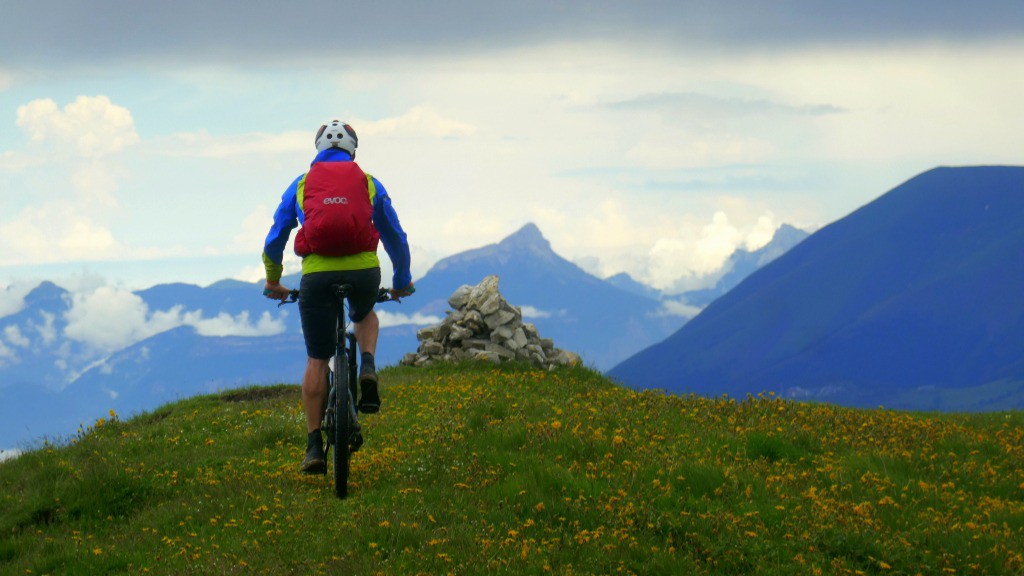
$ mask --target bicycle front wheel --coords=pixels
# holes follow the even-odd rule
[[[334,454],[333,461],[336,497],[345,498],[347,494],[351,452],[349,441],[352,431],[353,424],[351,420],[351,396],[349,392],[348,371],[343,359],[345,355],[339,354],[334,357],[333,369],[335,384],[334,402],[335,422],[333,433]]]

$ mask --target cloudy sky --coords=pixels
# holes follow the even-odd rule
[[[325,121],[340,117],[360,133],[359,163],[387,186],[413,247],[415,278],[440,257],[499,240],[528,222],[536,222],[557,252],[602,276],[624,271],[656,287],[696,287],[737,247],[757,248],[781,222],[813,230],[837,219],[920,172],[939,165],[1021,164],[1024,139],[1024,6],[1017,0],[715,1],[402,1],[334,2],[0,0],[0,283],[8,295],[45,277],[68,285],[142,287],[169,280],[205,284],[223,278],[258,279],[263,241],[280,194],[313,158],[313,132]]]

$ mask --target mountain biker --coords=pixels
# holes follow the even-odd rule
[[[386,190],[379,180],[363,172],[354,161],[358,138],[354,130],[344,122],[334,120],[320,127],[314,140],[317,153],[308,171],[294,180],[284,193],[265,241],[263,256],[266,273],[264,293],[268,298],[282,300],[288,297],[289,289],[280,283],[283,272],[283,254],[292,230],[301,223],[295,239],[295,253],[302,257],[299,308],[308,359],[302,382],[302,397],[307,423],[307,450],[300,469],[304,473],[325,473],[326,464],[320,427],[326,403],[329,360],[333,356],[336,307],[330,288],[331,284],[349,284],[353,288],[348,297],[349,313],[361,354],[359,377],[360,397],[356,407],[363,413],[378,412],[380,404],[374,358],[380,323],[373,309],[381,282],[380,263],[377,254],[377,241],[381,241],[393,265],[392,296],[396,298],[410,295],[414,289],[410,271],[410,253],[407,239]]]

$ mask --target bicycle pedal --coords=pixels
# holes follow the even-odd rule
[[[357,433],[350,436],[350,451],[353,452],[357,451],[363,445],[364,441],[362,434]]]

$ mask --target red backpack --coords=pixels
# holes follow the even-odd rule
[[[294,248],[297,255],[346,256],[366,252],[376,252],[379,235],[372,222],[373,209],[370,180],[355,162],[319,162],[314,164],[298,185],[297,201],[304,214],[304,223],[296,235]]]

